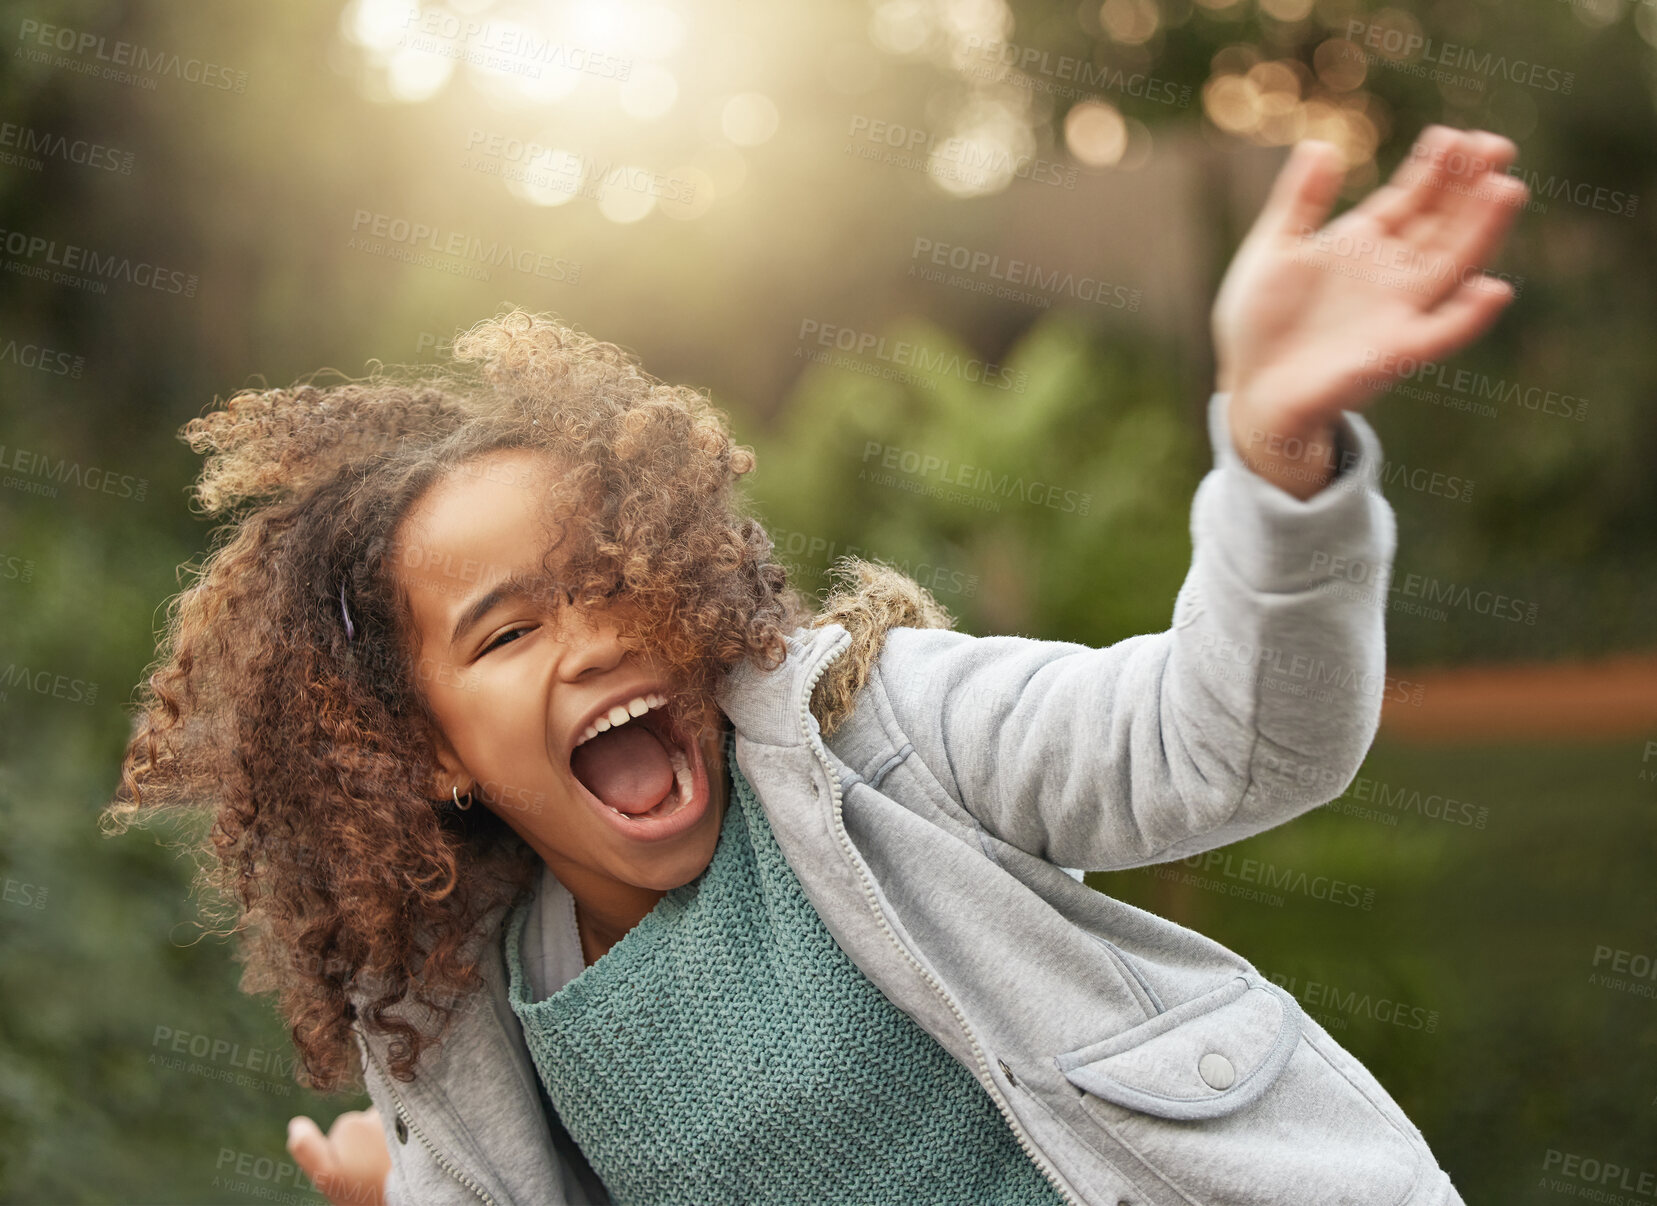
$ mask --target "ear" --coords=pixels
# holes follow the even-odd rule
[[[434,730],[432,739],[433,757],[436,767],[430,785],[432,798],[450,798],[451,789],[470,785],[474,780],[446,736],[440,731]]]

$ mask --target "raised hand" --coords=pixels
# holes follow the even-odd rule
[[[1332,473],[1332,435],[1342,410],[1359,408],[1386,384],[1390,365],[1443,358],[1481,335],[1516,295],[1508,281],[1484,272],[1528,197],[1528,188],[1505,171],[1517,151],[1512,141],[1490,133],[1430,125],[1388,183],[1331,224],[1322,226],[1342,182],[1339,151],[1330,144],[1308,140],[1297,146],[1223,280],[1212,315],[1220,390],[1229,391],[1232,438],[1246,464],[1299,498],[1315,493]]]

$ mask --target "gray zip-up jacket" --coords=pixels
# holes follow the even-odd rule
[[[1379,491],[1380,441],[1358,414],[1341,418],[1342,473],[1310,500],[1298,500],[1246,469],[1230,441],[1223,393],[1207,409],[1216,466],[1201,480],[1192,505],[1193,559],[1166,630],[1104,646],[904,627],[892,628],[850,718],[825,741],[807,703],[817,679],[851,639],[838,623],[791,633],[785,663],[767,674],[744,664],[726,676],[717,701],[734,726],[736,756],[809,899],[860,970],[977,1077],[1037,1166],[1071,1203],[1100,1206],[1465,1206],[1424,1139],[1378,1081],[1287,994],[1239,955],[1198,933],[1084,886],[1079,872],[1170,862],[1259,833],[1338,796],[1356,775],[1377,727],[1385,691],[1384,592],[1352,591],[1345,567],[1363,562],[1372,580],[1392,565],[1395,515]],[[585,1202],[603,1191],[579,1176],[560,1128],[549,1126],[536,1073],[505,993],[498,924],[479,940],[486,983],[408,1084],[389,1080],[383,1036],[363,1041],[366,1083],[384,1123],[393,1163],[385,1188],[391,1206]],[[539,895],[537,940],[558,986],[582,966],[569,894],[548,874]],[[1309,895],[1335,889],[1309,867]]]

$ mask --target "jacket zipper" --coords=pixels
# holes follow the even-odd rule
[[[438,1150],[415,1123],[400,1096],[392,1086],[391,1078],[377,1064],[399,1118],[403,1121],[408,1130],[417,1136],[436,1162],[464,1186],[469,1189],[483,1202],[491,1206],[496,1206],[494,1199],[481,1187]]]
[[[825,771],[831,786],[832,813],[837,837],[852,867],[856,870],[867,902],[889,940],[949,1008],[969,1042],[977,1063],[976,1077],[986,1089],[1023,1150],[1069,1206],[1083,1206],[1065,1187],[1052,1165],[1033,1144],[989,1075],[986,1055],[957,1004],[940,983],[923,967],[893,933],[861,863],[852,847],[842,819],[842,795],[838,777],[828,759],[820,737],[812,731],[809,702],[816,684],[831,663],[844,652],[844,646],[837,654],[823,659],[812,673],[800,700],[800,715],[802,732]]]

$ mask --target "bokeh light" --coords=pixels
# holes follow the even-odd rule
[[[930,5],[921,0],[882,0],[871,16],[869,26],[870,38],[879,49],[894,55],[913,55],[925,50],[935,33]]]
[[[668,70],[654,63],[637,64],[627,81],[619,87],[618,103],[628,116],[641,120],[651,120],[665,116],[673,107],[678,97],[678,85],[676,77]]]
[[[1138,45],[1149,41],[1158,31],[1161,18],[1155,0],[1104,0],[1099,13],[1100,24],[1113,41],[1126,45]]]
[[[733,96],[726,101],[721,112],[721,130],[725,138],[736,146],[755,146],[768,141],[776,132],[780,122],[780,116],[776,104],[766,95],[756,92],[747,92]]]
[[[646,189],[630,184],[628,180],[643,170],[635,168],[624,168],[617,174],[619,182],[606,185],[601,191],[598,204],[600,213],[607,219],[618,224],[627,224],[640,221],[655,208],[655,197]]]
[[[1003,96],[977,92],[963,105],[950,138],[941,139],[929,152],[928,173],[936,185],[949,194],[962,197],[981,196],[1004,191],[1017,176],[1020,167],[1037,154],[1036,140],[1020,108]]]
[[[1261,11],[1275,20],[1286,23],[1300,22],[1308,18],[1313,10],[1313,0],[1260,0]]]
[[[1115,107],[1102,101],[1091,100],[1072,107],[1065,119],[1065,142],[1073,155],[1084,164],[1094,167],[1110,167],[1120,162],[1128,146],[1128,131],[1126,121]]]
[[[454,72],[454,60],[414,49],[402,48],[389,53],[385,64],[387,88],[391,96],[400,101],[411,103],[423,101],[439,92],[448,82]]]
[[[1314,67],[1322,84],[1333,92],[1348,92],[1362,85],[1367,76],[1368,66],[1359,46],[1344,38],[1330,38],[1319,44],[1313,55]]]

